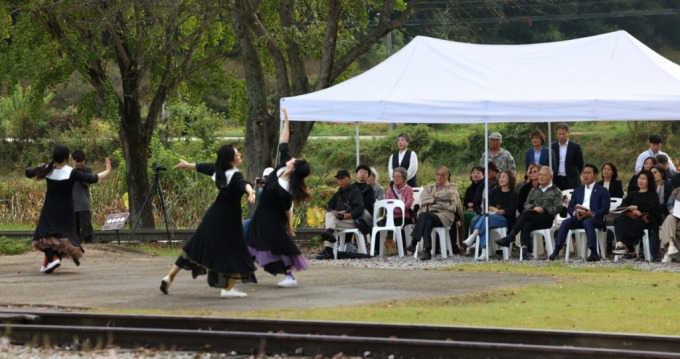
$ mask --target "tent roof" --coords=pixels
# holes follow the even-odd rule
[[[624,31],[566,41],[526,45],[480,45],[454,42],[419,36],[395,54],[370,70],[344,82],[324,90],[281,100],[281,106],[287,108],[292,121],[428,123],[540,122],[610,120],[680,120],[680,66],[664,58]]]

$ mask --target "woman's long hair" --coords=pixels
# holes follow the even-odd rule
[[[304,180],[311,172],[311,167],[309,163],[304,159],[296,159],[294,163],[294,171],[290,177],[290,183],[291,195],[293,199],[295,206],[298,206],[305,202],[309,201],[311,198]]]
[[[233,167],[231,163],[234,159],[235,155],[235,151],[231,143],[227,145],[223,145],[217,152],[217,158],[215,164],[215,173],[216,177],[215,184],[218,189],[223,189],[227,188],[228,184],[226,178],[225,172]]]
[[[54,168],[57,163],[61,163],[69,158],[70,150],[66,145],[57,145],[53,150],[52,161],[46,166],[36,172],[36,179],[40,180],[45,178],[49,173],[53,171]]]

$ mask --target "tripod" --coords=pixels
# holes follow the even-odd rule
[[[128,243],[129,243],[135,232],[138,226],[147,203],[155,196],[155,192],[157,189],[161,202],[161,206],[163,211],[166,229],[168,236],[168,241],[169,245],[174,245],[175,237],[169,225],[169,218],[163,189],[160,183],[160,172],[167,169],[154,163],[153,162],[152,169],[154,172],[154,179],[141,209],[137,218],[137,221],[132,230],[128,239]]]

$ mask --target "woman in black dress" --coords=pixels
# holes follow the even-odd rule
[[[290,225],[290,210],[293,203],[298,206],[310,199],[304,180],[311,172],[310,164],[304,159],[291,158],[288,151],[289,123],[286,109],[283,107],[284,121],[279,149],[280,153],[280,162],[266,179],[265,186],[256,211],[252,218],[246,239],[250,251],[256,262],[272,275],[285,274],[285,279],[277,284],[281,287],[297,287],[297,282],[293,276],[292,269],[299,271],[308,269],[309,265],[299,249],[292,240],[290,236],[295,236],[295,231]]]
[[[42,250],[45,254],[41,272],[49,274],[59,267],[63,258],[72,258],[76,266],[80,264],[79,260],[83,257],[84,251],[78,240],[75,222],[73,198],[72,192],[75,182],[95,183],[107,176],[111,170],[111,164],[109,158],[105,159],[106,170],[96,175],[84,173],[67,165],[69,158],[69,148],[64,145],[57,145],[53,151],[53,160],[47,165],[41,165],[36,168],[27,168],[25,172],[28,178],[46,179],[47,185],[47,190],[38,225],[35,231],[32,246],[33,250]]]
[[[643,170],[651,171],[652,166],[657,165],[658,165],[658,160],[654,157],[649,157],[644,161],[643,166]],[[632,177],[630,181],[629,180],[628,191],[629,193],[638,190],[637,179],[639,174],[637,174]],[[652,179],[652,183],[654,182]]]
[[[224,145],[217,151],[217,159],[215,163],[189,163],[183,160],[172,169],[194,169],[198,172],[212,177],[219,192],[215,201],[207,211],[193,236],[184,246],[180,255],[169,274],[162,279],[160,290],[167,295],[170,286],[176,275],[182,269],[191,270],[193,278],[208,273],[207,281],[211,287],[222,288],[220,296],[224,298],[235,298],[248,296],[234,287],[238,278],[243,282],[256,282],[255,272],[256,268],[250,255],[244,239],[241,221],[241,199],[244,193],[248,194],[248,203],[255,203],[255,192],[250,183],[246,182],[237,167],[241,162],[241,154],[230,145]]]
[[[624,198],[624,193],[622,183],[618,178],[618,171],[616,165],[612,162],[605,162],[602,167],[601,171],[603,179],[597,183],[608,189],[611,198]]]
[[[657,192],[653,189],[654,179],[653,174],[648,170],[643,170],[638,174],[637,185],[640,189],[628,194],[622,203],[622,207],[627,207],[627,210],[634,215],[640,217],[643,213],[647,213],[647,223],[641,219],[634,219],[624,215],[619,216],[615,221],[614,225],[617,242],[613,253],[619,255],[628,254],[626,259],[633,259],[637,257],[634,247],[638,245],[645,229],[649,230],[658,228],[661,217],[661,213],[659,199]]]

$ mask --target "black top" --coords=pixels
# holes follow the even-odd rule
[[[90,205],[90,197],[89,184],[77,181],[74,184],[73,194],[74,206],[74,211],[77,212],[86,211],[84,212],[89,212],[91,208]],[[93,170],[89,167],[85,166],[80,170],[76,168],[72,170],[81,172],[87,174],[93,174]]]
[[[617,179],[610,182],[608,192],[609,190],[610,197],[621,198],[623,198],[624,194],[621,181]],[[597,184],[604,186],[604,180],[597,182]]]
[[[484,197],[483,198],[484,192],[484,179],[481,180],[478,186],[473,200],[473,206],[475,213],[480,214],[482,213],[482,209]],[[498,187],[498,180],[489,181],[489,192],[493,191],[494,189]]]
[[[660,204],[657,192],[654,190],[648,190],[647,192],[641,193],[637,191],[630,192],[623,200],[621,206],[626,207],[633,205],[637,206],[640,212],[647,212],[649,215],[649,222],[646,227],[649,229],[654,229],[658,228],[661,222],[661,211]]]
[[[33,240],[50,237],[63,238],[68,238],[73,246],[80,247],[76,231],[73,198],[73,190],[75,182],[95,183],[98,182],[98,175],[94,174],[88,174],[74,170],[69,166],[65,166],[61,168],[52,170],[45,178],[47,185],[47,191],[37,227],[34,234]],[[25,170],[26,177],[33,178],[39,170],[46,168],[46,165],[36,168],[29,168]]]
[[[521,189],[518,196],[518,207],[517,207],[520,213],[524,211],[524,204],[525,204],[528,197],[530,191],[534,188],[531,183],[530,181],[529,183],[525,184]]]
[[[674,188],[676,188],[680,187],[680,172],[678,172],[671,177],[671,183]]]
[[[478,187],[482,184],[483,184],[483,180],[476,183],[473,180],[472,182],[468,188],[467,188],[464,196],[463,203],[464,210],[468,210],[468,203],[473,203],[474,201],[474,197]]]
[[[519,196],[514,190],[506,192],[503,192],[501,188],[499,187],[492,191],[489,197],[489,205],[505,211],[503,215],[508,222],[508,228],[512,228],[515,222]]]
[[[368,183],[360,183],[356,182],[355,185],[360,191],[362,195],[364,209],[368,210],[369,213],[372,217],[374,208],[375,200],[375,194],[374,190],[372,186],[368,185]]]
[[[632,192],[640,190],[637,184],[638,174],[635,174],[630,180],[628,186],[628,191],[629,193]]]
[[[363,198],[360,191],[354,184],[351,184],[344,189],[339,188],[337,192],[332,196],[327,205],[327,212],[330,212],[334,210],[348,212],[351,214],[352,218],[356,219],[363,214],[364,209]]]
[[[567,149],[565,159],[565,172],[568,182],[570,188],[575,188],[581,185],[580,175],[584,167],[584,160],[582,148],[579,143],[569,140],[567,145]],[[560,150],[558,140],[551,145],[551,148],[554,152],[558,160],[557,167],[559,171]],[[555,171],[554,176],[558,177],[558,171]]]

